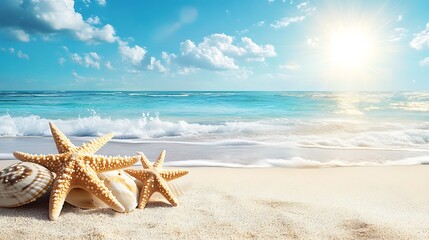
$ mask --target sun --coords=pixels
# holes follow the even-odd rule
[[[345,70],[358,70],[362,68],[368,64],[373,56],[374,50],[374,42],[370,34],[362,29],[355,28],[339,29],[338,31],[331,32],[330,40],[328,46],[328,57],[333,67],[338,68]]]

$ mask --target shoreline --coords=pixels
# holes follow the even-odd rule
[[[232,238],[237,239],[262,238],[303,239],[429,239],[429,187],[429,165],[413,166],[314,168],[245,168],[191,167],[189,175],[170,183],[177,192],[184,193],[178,197],[179,203],[178,207],[171,207],[163,201],[153,201],[143,210],[137,209],[129,213],[117,213],[110,209],[82,210],[65,203],[59,219],[53,222],[48,220],[48,194],[30,204],[16,208],[0,208],[0,229],[5,239],[29,238],[36,239],[52,239],[60,237],[67,239],[103,239],[130,238],[169,239],[174,238],[197,239],[205,238],[218,239]],[[9,165],[14,161],[0,161],[0,170]]]

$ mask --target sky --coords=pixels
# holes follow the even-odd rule
[[[350,91],[368,90],[373,91],[429,90],[429,0],[402,1],[384,0],[363,1],[317,0],[307,1],[285,0],[203,0],[199,1],[161,0],[122,1],[104,0],[1,0],[0,5],[0,90],[177,90],[254,90],[311,91],[315,90]]]

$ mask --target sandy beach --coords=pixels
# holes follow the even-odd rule
[[[84,210],[65,204],[59,219],[55,221],[48,220],[48,195],[44,196],[35,202],[18,208],[0,208],[0,229],[2,233],[1,239],[176,239],[376,239],[429,239],[429,166],[416,166],[386,167],[354,167],[301,169],[291,168],[190,168],[191,173],[187,176],[172,182],[171,186],[179,195],[179,206],[173,207],[155,197],[144,210],[135,210],[129,213],[117,213],[110,209]],[[16,161],[0,161],[1,169]]]

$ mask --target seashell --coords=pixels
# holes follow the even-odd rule
[[[34,201],[45,193],[52,183],[54,176],[48,169],[38,164],[27,162],[19,162],[21,163],[14,164],[4,169],[0,173],[0,207],[17,207]]]
[[[98,176],[104,183],[105,185],[112,193],[123,206],[125,208],[125,212],[129,212],[137,207],[137,203],[139,192],[137,186],[132,177],[122,170],[114,170],[116,171],[111,171],[99,173]],[[71,190],[67,196],[66,201],[72,205],[82,208],[107,208],[108,206],[96,197],[90,193],[83,189],[76,188]]]

